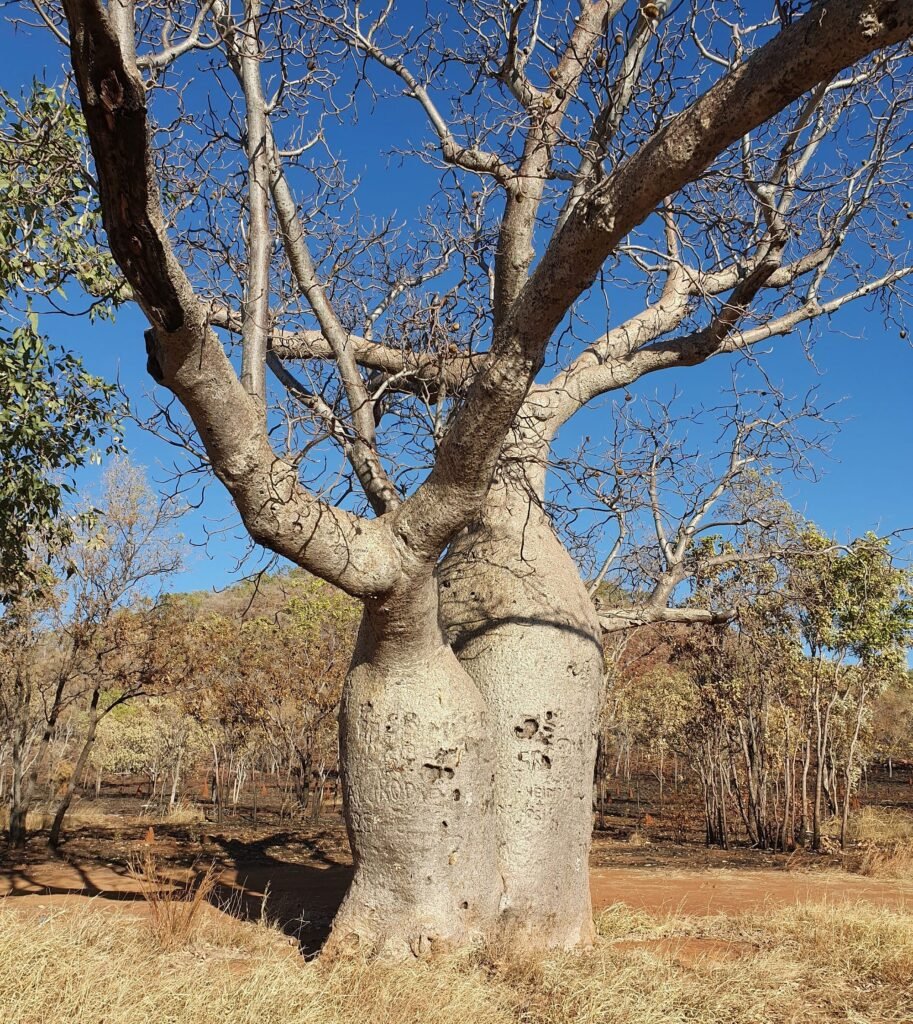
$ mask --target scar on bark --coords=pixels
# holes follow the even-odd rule
[[[539,768],[550,769],[552,765],[551,758],[537,749],[532,751],[521,751],[518,755],[518,760],[522,763],[527,764],[535,768]]]
[[[545,716],[545,723],[540,726],[540,721],[536,718],[531,717],[525,718],[521,724],[514,727],[514,733],[519,740],[527,740],[535,738],[542,743],[547,745],[551,743],[553,734],[555,730],[554,715],[553,711],[546,711]]]
[[[423,763],[423,768],[428,770],[434,781],[439,781],[444,778],[448,779],[452,779],[455,773],[453,768],[431,762]],[[459,794],[459,790],[455,790],[455,794]],[[455,799],[459,799],[459,795],[455,795]]]
[[[164,383],[164,375],[158,357],[156,349],[156,341],[154,331],[150,329],[144,333],[144,337],[147,356],[147,371],[152,378],[159,384]]]

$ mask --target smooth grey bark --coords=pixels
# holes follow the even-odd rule
[[[494,760],[488,710],[474,682],[459,664],[438,624],[436,582],[431,578],[422,586],[423,601],[397,610],[398,623],[391,623],[385,609],[366,609],[352,665],[344,687],[340,716],[341,757],[345,816],[355,863],[355,877],[335,920],[327,951],[331,953],[359,950],[390,956],[420,956],[483,939],[491,933],[502,891],[497,862],[492,794]]]
[[[442,615],[458,658],[478,686],[488,706],[496,765],[494,790],[499,865],[504,884],[499,927],[520,944],[564,948],[588,943],[593,936],[588,864],[592,827],[592,800],[598,721],[604,686],[602,643],[598,619],[574,562],[557,537],[526,481],[495,484],[477,524],[454,541],[441,570]]]

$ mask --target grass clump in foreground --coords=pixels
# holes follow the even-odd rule
[[[46,917],[0,905],[0,1020],[4,1024],[43,1024],[52,1019],[73,1024],[339,1024],[575,1024],[743,1024],[913,1020],[913,914],[860,904],[773,909],[738,917],[652,919],[617,907],[600,919],[600,938],[592,951],[534,962],[492,949],[420,963],[392,965],[355,959],[306,963],[278,932],[264,925],[241,924],[207,909],[185,949],[168,950],[151,940],[148,921],[120,908],[49,910]],[[711,956],[680,962],[668,952],[670,940],[721,948],[728,942],[738,946],[738,958]]]

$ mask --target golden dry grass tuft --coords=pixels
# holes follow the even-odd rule
[[[197,824],[206,821],[206,815],[202,806],[190,801],[180,800],[162,812],[158,820],[173,825],[184,825]]]
[[[844,858],[844,865],[849,870],[869,877],[903,879],[913,878],[913,815],[899,808],[868,806],[861,809],[850,819],[848,837],[855,847],[848,851]]]
[[[158,947],[165,950],[172,950],[187,946],[194,939],[206,906],[215,889],[218,879],[215,865],[211,865],[200,874],[192,869],[186,881],[178,882],[161,870],[155,850],[151,828],[149,838],[139,854],[130,863],[130,873],[136,882],[149,910],[148,926],[151,937]]]
[[[166,950],[151,942],[141,919],[130,912],[54,910],[43,918],[0,905],[0,1024],[45,1024],[49,1020],[65,1020],[70,1024],[168,1024],[187,1021],[201,1024],[453,1024],[457,1021],[490,1024],[751,1024],[913,1020],[913,915],[862,904],[773,909],[738,917],[654,919],[615,907],[599,920],[600,937],[592,951],[531,961],[497,948],[419,963],[387,964],[356,959],[305,963],[273,928],[203,915],[183,948]],[[672,937],[717,950],[725,942],[739,945],[739,957],[699,956],[683,964],[657,942]]]
[[[851,841],[885,843],[906,840],[913,840],[913,815],[903,809],[871,805],[860,808],[849,820],[848,837]]]

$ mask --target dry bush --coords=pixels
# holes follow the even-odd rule
[[[898,808],[868,806],[860,809],[850,820],[848,834],[855,847],[844,856],[844,867],[849,871],[871,877],[905,879],[913,877],[913,815]]]
[[[165,810],[160,816],[159,820],[173,825],[185,825],[196,824],[206,821],[206,813],[200,804],[190,801],[180,800]]]
[[[142,851],[131,861],[130,872],[149,908],[149,929],[154,940],[161,949],[174,950],[187,946],[195,936],[204,908],[219,881],[214,863],[200,874],[191,868],[190,876],[186,881],[179,883],[161,871],[151,835]]]
[[[613,908],[599,920],[601,936],[589,953],[556,955],[531,966],[497,947],[479,953],[392,965],[355,958],[307,964],[269,928],[231,921],[209,932],[209,915],[200,923],[200,941],[192,953],[167,951],[150,942],[128,910],[58,911],[49,921],[0,905],[0,1024],[45,1024],[49,1020],[65,1020],[70,1024],[145,1024],[185,1020],[201,1024],[455,1024],[694,1024],[814,1024],[913,1020],[913,914],[861,905],[774,908],[738,917],[652,919],[624,908]],[[672,954],[651,950],[648,940],[669,937],[735,944],[749,951],[737,959],[707,957],[681,965]],[[645,940],[637,949],[623,949],[618,939]]]
[[[855,851],[847,857],[847,866],[849,870],[869,877],[899,879],[910,879],[913,875],[913,841],[900,841],[879,845],[865,845],[859,851]]]
[[[913,840],[913,815],[899,808],[883,807],[871,805],[860,808],[849,820],[848,837],[851,841],[884,843]]]
[[[27,812],[26,819],[26,829],[29,833],[49,828],[53,819],[53,813],[45,807],[34,807]],[[0,831],[6,832],[9,827],[9,807],[4,805],[0,809]]]

